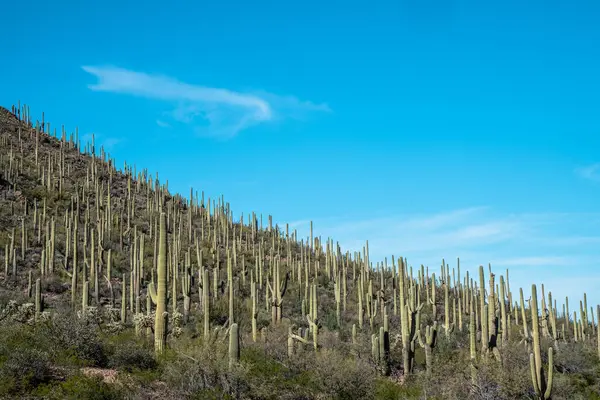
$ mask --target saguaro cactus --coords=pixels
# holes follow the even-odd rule
[[[409,304],[405,304],[403,316],[401,323],[403,343],[407,343],[403,347],[403,357],[404,373],[407,374],[411,373],[413,369],[415,345],[415,341],[417,340],[417,326],[419,325],[420,317],[420,312],[424,304],[422,302],[415,311]]]
[[[36,278],[35,289],[35,318],[38,320],[43,310],[43,299],[41,293],[41,282],[40,278]]]
[[[229,368],[231,369],[240,359],[240,343],[238,323],[235,323],[230,326],[229,347]]]
[[[156,308],[154,332],[155,340],[155,349],[156,353],[162,353],[166,347],[167,329],[168,314],[166,309],[167,299],[167,246],[166,217],[165,212],[160,212],[160,221],[159,242],[157,270],[157,287],[156,290],[153,283],[149,284],[148,289],[153,302]]]
[[[373,361],[376,365],[379,365],[381,361],[380,350],[379,341],[379,337],[377,334],[373,333],[371,336],[371,349]]]
[[[202,281],[201,285],[202,293],[203,320],[204,332],[204,339],[208,340],[210,336],[210,295],[209,291],[210,286],[209,273],[208,268],[204,268],[202,272]]]
[[[542,365],[542,361],[540,345],[539,318],[539,313],[537,301],[537,293],[536,286],[535,283],[532,287],[532,294],[530,307],[531,309],[533,345],[533,353],[530,353],[530,366],[533,385],[537,398],[541,400],[547,400],[551,398],[553,374],[553,349],[551,346],[548,350],[548,381],[545,380],[544,373]]]
[[[421,334],[418,330],[418,338],[420,346],[424,349],[426,358],[426,370],[429,375],[432,371],[432,351],[435,346],[437,337],[437,321],[433,321],[433,326],[427,326],[425,333],[425,339],[424,341]]]
[[[271,294],[272,323],[274,325],[281,321],[281,314],[282,300],[286,292],[289,279],[290,275],[288,271],[286,274],[283,282],[281,282],[280,275],[280,265],[278,261],[272,266],[272,284],[267,281],[268,289]]]
[[[416,306],[416,301],[413,293],[414,289],[413,286],[408,301],[406,301],[405,292],[405,285],[406,273],[405,264],[400,258],[399,279],[399,293],[401,313],[401,335],[403,347],[403,358],[404,374],[406,375],[412,372],[414,357],[415,341],[418,339],[416,334],[420,319],[420,312],[424,305],[424,302]]]
[[[476,340],[477,325],[476,323],[477,319],[475,316],[475,311],[476,307],[474,305],[475,300],[472,292],[469,308],[470,306],[469,315],[469,332],[470,354],[470,359],[471,381],[474,386],[477,380],[477,372],[476,363],[477,359]]]
[[[380,350],[379,350],[381,370],[384,375],[389,375],[391,371],[390,368],[390,348],[389,325],[387,313],[384,308],[384,325],[380,327],[379,336],[379,344]]]
[[[187,266],[181,278],[181,289],[183,297],[183,319],[184,323],[188,322],[190,308],[191,302],[191,286],[192,278],[190,268],[191,267]]]

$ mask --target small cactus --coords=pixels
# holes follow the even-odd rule
[[[230,326],[229,339],[229,368],[231,369],[235,364],[239,362],[240,358],[240,341],[238,324],[235,323]]]
[[[425,353],[426,361],[426,369],[428,374],[431,374],[432,370],[433,350],[436,344],[437,338],[437,321],[433,321],[433,326],[427,326],[425,332],[425,339],[424,341],[421,334],[418,330],[418,339],[420,346],[424,349]]]

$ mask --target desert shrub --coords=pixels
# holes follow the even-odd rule
[[[38,186],[28,189],[23,189],[23,194],[29,198],[33,200],[41,201],[43,198],[48,197],[48,193],[47,189],[43,186]]]
[[[251,398],[272,399],[298,399],[307,398],[314,386],[312,380],[312,374],[307,371],[307,360],[311,360],[310,356],[312,353],[302,354],[306,357],[296,357],[285,362],[281,362],[269,356],[259,344],[243,349],[241,359],[243,375],[243,383],[246,394]]]
[[[470,372],[468,360],[460,353],[455,350],[451,350],[453,346],[450,340],[444,339],[442,333],[439,343],[433,351],[433,364],[431,377],[424,374],[418,374],[409,379],[409,383],[422,387],[424,396],[431,396],[435,398],[452,399],[468,399],[471,392]]]
[[[330,282],[330,278],[328,276],[324,274],[320,274],[317,278],[318,290],[320,286],[321,287],[327,287]]]
[[[324,394],[327,398],[343,400],[350,399],[374,399],[376,372],[369,363],[363,360],[344,356],[338,352],[325,349],[316,354],[312,370],[315,377],[316,384],[319,394]]]
[[[218,389],[203,389],[196,392],[192,395],[188,397],[191,400],[230,400],[235,398],[232,395],[225,393]]]
[[[42,280],[42,293],[48,293],[61,294],[68,290],[69,286],[62,281],[61,278],[55,275],[52,275]]]
[[[554,353],[554,362],[557,369],[561,372],[580,374],[585,373],[591,374],[594,373],[598,373],[598,369],[599,367],[596,354],[593,348],[574,342],[570,342],[566,343],[560,343],[559,347],[559,351]]]
[[[53,372],[51,367],[49,355],[43,351],[31,348],[17,348],[10,352],[0,367],[0,383],[0,394],[5,395],[12,395],[29,391],[41,384],[52,380]]]
[[[555,352],[554,359],[555,369],[553,389],[553,398],[558,399],[579,398],[592,399],[596,399],[600,398],[600,364],[597,360],[596,349],[591,346],[580,343],[569,342],[569,343],[559,343],[559,351]]]
[[[180,341],[177,345],[176,353],[172,353],[169,359],[164,361],[162,367],[164,380],[183,398],[200,398],[199,393],[215,392],[213,393],[229,392],[230,386],[230,379],[228,375],[227,345],[220,340],[213,344],[193,343],[186,345],[185,341]]]
[[[154,353],[152,350],[145,346],[139,344],[132,340],[118,342],[112,345],[110,357],[108,364],[110,367],[131,372],[135,370],[147,370],[156,368],[157,364]]]
[[[327,329],[331,331],[336,330],[339,328],[337,321],[336,310],[335,308],[331,309],[327,309],[325,312],[324,318],[322,318],[322,322],[323,326],[327,327]]]
[[[62,355],[61,353],[65,353],[73,357],[75,361],[88,365],[100,367],[106,366],[107,361],[106,350],[104,345],[98,334],[98,327],[81,319],[76,317],[72,314],[66,315],[58,315],[40,327],[48,338],[52,338],[52,342],[57,356]]]
[[[269,328],[266,332],[266,342],[259,345],[263,347],[265,354],[277,361],[281,362],[285,362],[288,357],[287,343],[289,324],[284,322]],[[308,345],[304,347],[308,347]]]
[[[500,349],[502,360],[502,364],[494,363],[494,375],[496,379],[500,384],[500,389],[501,398],[511,399],[520,398],[533,394],[533,389],[529,361],[529,356],[524,346],[514,342],[510,342]]]
[[[257,323],[257,330],[260,330],[259,331],[264,327],[269,327],[271,323],[271,316],[270,312],[265,311],[262,307],[258,310]]]
[[[280,361],[272,356],[281,356],[278,352],[274,352],[272,348],[268,351],[261,345],[251,346],[242,352],[242,363],[245,368],[243,377],[247,392],[251,398],[272,399],[307,399],[316,398],[339,399],[374,399],[376,371],[368,361],[345,355],[344,351],[322,348],[316,353],[308,348],[297,354],[291,359],[286,357],[284,361]]]
[[[221,296],[211,305],[210,311],[210,315],[211,325],[224,325],[228,320],[229,308],[228,299],[227,295]]]
[[[124,398],[123,394],[117,386],[108,384],[103,382],[102,378],[97,376],[93,377],[88,377],[81,375],[75,375],[58,384],[48,385],[39,389],[35,394],[46,399],[53,400],[77,400],[81,399],[92,400],[115,400]]]
[[[375,381],[375,392],[374,396],[376,400],[379,400],[418,399],[422,398],[420,389],[417,385],[406,383],[400,384],[392,379],[380,378]]]

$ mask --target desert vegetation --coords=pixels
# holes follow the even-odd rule
[[[331,238],[310,236],[306,238],[255,213],[235,215],[223,198],[210,199],[192,189],[187,198],[169,192],[168,181],[126,163],[121,169],[95,142],[82,144],[78,135],[31,116],[27,105],[0,109],[0,289],[0,396],[5,398],[96,399],[546,399],[600,399],[600,307],[587,304],[586,293],[574,304],[553,297],[549,287],[511,288],[508,270],[499,272],[488,266],[480,266],[476,277],[461,269],[460,259],[434,267],[414,264],[398,255],[372,263],[367,242],[361,252],[345,251]]]

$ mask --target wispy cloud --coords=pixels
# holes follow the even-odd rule
[[[159,127],[164,128],[169,128],[171,127],[170,124],[159,119],[157,119],[156,122]]]
[[[595,163],[590,165],[578,168],[575,171],[579,176],[585,179],[597,182],[600,182],[600,163]]]
[[[331,109],[325,104],[318,104],[300,100],[292,96],[281,96],[266,92],[244,93],[222,88],[216,88],[186,83],[168,76],[129,70],[113,66],[82,66],[83,70],[93,75],[98,79],[98,83],[87,86],[92,90],[127,94],[171,102],[174,108],[170,116],[176,121],[195,125],[197,130],[213,136],[230,137],[251,126],[283,118],[303,119],[310,112],[318,111],[327,112]]]
[[[335,220],[314,220],[315,235],[334,238],[345,250],[361,251],[368,239],[371,261],[378,262],[393,255],[407,257],[409,264],[416,266],[422,264],[430,267],[431,272],[438,272],[443,257],[451,266],[456,266],[456,258],[460,257],[462,271],[476,272],[479,265],[491,263],[493,270],[502,273],[506,268],[510,269],[511,287],[528,289],[532,283],[545,283],[548,289],[561,298],[568,296],[578,298],[587,290],[589,301],[600,302],[600,295],[594,296],[600,289],[600,273],[597,265],[600,258],[600,238],[594,235],[600,228],[600,215],[587,213],[531,213],[505,214],[488,207],[472,207],[430,214],[416,215],[395,215],[357,220],[342,218]],[[308,224],[300,223],[295,226],[302,238],[308,236]],[[563,279],[570,284],[562,285]]]

